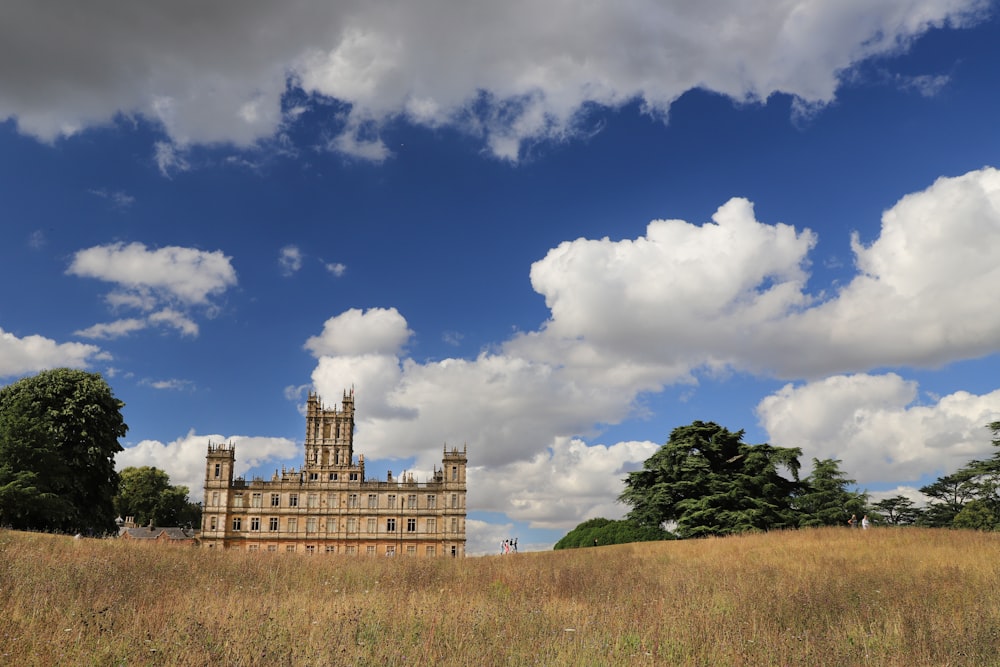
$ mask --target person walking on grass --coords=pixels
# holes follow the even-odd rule
[[[865,514],[862,519],[861,524],[862,529],[866,530],[869,528],[870,524],[869,518],[868,518],[867,514]]]
[[[850,528],[855,528],[857,525],[857,519],[855,514],[853,514],[847,522]]]

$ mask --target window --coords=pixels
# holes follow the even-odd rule
[[[416,554],[416,546],[414,545],[408,545],[406,548],[406,552],[408,556],[415,556]]]
[[[242,523],[241,517],[233,517],[232,527],[233,531],[240,531]]]
[[[252,517],[250,521],[250,531],[260,531],[260,517]]]
[[[451,555],[452,557],[456,557],[457,555],[457,547],[453,545],[452,547],[451,545]]]
[[[357,533],[357,519],[353,517],[349,517],[347,521],[347,533]]]
[[[291,533],[297,532],[297,518],[289,518],[287,521],[287,531]]]
[[[386,548],[386,556],[388,557],[392,557],[396,555],[395,546],[393,545],[388,545]]]
[[[436,551],[435,546],[427,546],[426,549],[426,555],[430,557],[434,556],[436,555]]]
[[[387,507],[391,508],[395,508],[396,506],[396,495],[394,494],[390,494],[386,497],[388,502]]]
[[[368,508],[373,509],[378,508],[378,498],[377,494],[368,494]]]
[[[319,506],[319,502],[318,495],[313,493],[307,495],[307,506],[311,508],[315,508]]]
[[[280,495],[275,493],[270,495],[270,501],[271,507],[276,507],[280,506]]]
[[[453,533],[457,533],[458,531],[458,527],[457,518],[452,518],[451,521],[451,532]]]
[[[214,531],[217,530],[217,517],[214,516],[210,518],[210,530]]]
[[[277,552],[277,545],[270,544],[272,545],[267,545],[267,551],[270,552]]]
[[[234,494],[234,500],[233,505],[236,507],[243,507],[243,493],[239,492]]]
[[[262,493],[253,493],[251,499],[251,507],[258,508],[262,507]]]
[[[306,524],[306,533],[313,533],[317,532],[317,519],[314,517],[308,517]]]
[[[436,495],[427,495],[427,505],[428,509],[432,509],[436,508]]]
[[[417,523],[415,518],[407,518],[407,532],[416,532],[416,525]]]
[[[345,549],[346,554],[351,555],[356,555],[357,551],[357,550],[356,546],[346,546]]]
[[[334,518],[328,518],[326,522],[326,533],[337,533],[337,520]]]
[[[298,494],[289,494],[289,506],[292,507],[298,507]]]
[[[248,551],[253,552],[257,552],[259,549],[259,545],[255,544],[252,544],[248,545]]]
[[[221,464],[217,463],[214,466],[214,477],[218,478],[219,477],[221,476]]]
[[[456,494],[452,494],[451,499],[451,507],[454,508],[458,508],[458,495]]]
[[[327,554],[335,554],[337,549],[336,545],[326,545],[324,548],[324,552]]]
[[[212,500],[211,505],[216,506],[219,504],[219,496],[218,492],[213,492],[212,495]]]
[[[451,478],[453,482],[458,480],[458,467],[456,466],[452,466],[452,474]]]
[[[396,528],[396,518],[388,518],[386,521],[386,528],[387,532],[395,532]]]
[[[309,476],[309,480],[312,481],[318,481],[319,475],[319,474],[315,472],[311,472]]]
[[[358,494],[349,494],[348,499],[348,508],[358,508]]]
[[[366,547],[366,551],[367,555],[372,556],[376,555],[375,554],[375,546],[371,545],[370,545]]]
[[[412,509],[417,509],[417,497],[415,494],[407,495],[407,508]]]
[[[329,481],[336,481],[338,478],[338,473],[329,473],[329,478],[328,476]]]
[[[305,550],[307,555],[314,555],[315,553],[315,545],[306,545]]]
[[[296,549],[295,545],[291,544],[287,545],[286,546],[286,553],[293,553],[297,550]]]
[[[437,532],[436,522],[436,518],[428,518],[426,522],[426,528],[428,533],[433,533]]]
[[[269,517],[269,532],[277,532],[279,528],[279,521],[278,517]]]
[[[375,533],[377,529],[376,522],[376,518],[368,518],[367,523],[367,533]]]
[[[358,481],[359,477],[359,473],[355,472],[353,472],[349,474],[349,480],[352,481]]]

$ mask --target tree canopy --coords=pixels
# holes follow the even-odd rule
[[[766,444],[751,445],[742,442],[743,431],[732,432],[712,422],[695,421],[690,425],[674,429],[668,441],[645,462],[642,470],[630,473],[625,480],[626,488],[618,500],[632,506],[627,518],[641,526],[653,527],[670,526],[678,537],[684,538],[796,527],[799,519],[791,502],[802,486],[798,478],[800,449],[776,447]],[[787,471],[791,478],[782,477],[781,471]]]
[[[120,481],[118,493],[114,498],[114,509],[118,516],[123,518],[132,517],[137,525],[180,526],[190,525],[195,526],[200,524],[200,507],[189,501],[187,486],[171,486],[168,473],[153,467],[125,467],[120,473]]]
[[[899,495],[873,503],[872,507],[882,521],[889,525],[898,526],[912,525],[918,521],[922,514],[922,510],[916,506],[912,500],[902,495]]]
[[[657,527],[647,526],[640,526],[628,520],[614,520],[603,518],[595,518],[583,522],[558,541],[554,546],[555,550],[564,549],[658,540],[671,539],[673,536]]]
[[[942,476],[933,483],[921,488],[920,492],[932,498],[918,520],[920,524],[931,526],[946,526],[987,530],[996,530],[1000,525],[1000,421],[988,425],[993,435],[992,445],[998,448],[991,457],[983,460],[973,460],[955,472]]]
[[[813,471],[804,481],[803,488],[795,503],[800,516],[799,525],[803,527],[829,526],[844,525],[853,514],[860,518],[866,513],[867,494],[848,490],[849,485],[855,485],[855,480],[847,478],[846,474],[839,469],[840,461],[835,459],[825,459],[821,460],[813,458]]]
[[[113,532],[115,526],[112,499],[117,490],[119,478],[114,468],[114,456],[123,449],[117,440],[128,432],[121,411],[124,404],[114,396],[111,389],[100,374],[70,369],[55,369],[22,379],[0,389],[0,524],[13,527],[93,533]]]

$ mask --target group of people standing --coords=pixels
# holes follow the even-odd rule
[[[517,538],[512,538],[510,539],[506,539],[502,542],[501,547],[500,555],[512,553],[517,553]]]
[[[870,521],[867,514],[865,514],[862,519],[860,523],[860,528],[867,530],[870,526]],[[847,522],[850,528],[854,528],[858,526],[858,522],[856,514],[852,514],[851,518]]]

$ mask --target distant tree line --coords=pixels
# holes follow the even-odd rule
[[[165,472],[150,468],[126,468],[120,475],[115,471],[115,454],[124,450],[118,441],[129,430],[120,411],[124,406],[100,374],[65,368],[41,372],[0,388],[0,526],[22,529],[101,535],[116,532],[118,516],[134,516],[137,523],[168,525],[199,524],[201,507],[188,501],[188,488],[171,486]]]
[[[866,514],[877,524],[897,526],[912,525],[990,530],[1000,530],[1000,450],[986,460],[977,460],[919,490],[930,499],[925,508],[900,495],[873,503],[842,470],[838,459],[813,459],[810,476],[799,479],[801,449],[743,443],[743,430],[734,432],[711,422],[697,422],[672,430],[669,440],[644,462],[642,469],[628,474],[620,501],[632,508],[623,520],[591,519],[579,525],[554,545],[557,549],[653,540],[732,535],[747,532],[845,525],[853,515],[859,519]],[[994,446],[1000,447],[1000,422],[990,423]]]

